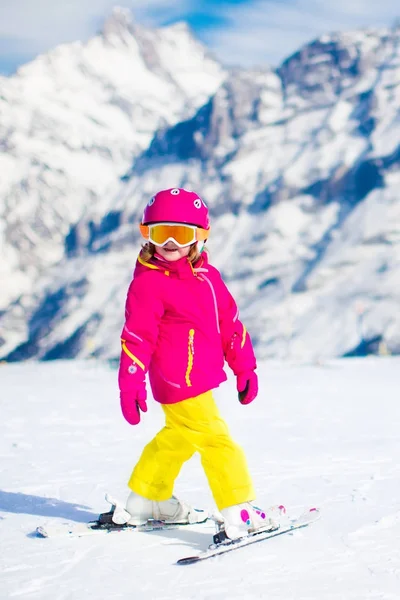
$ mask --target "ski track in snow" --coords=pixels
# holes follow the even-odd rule
[[[126,482],[143,446],[164,423],[159,405],[152,402],[139,427],[129,427],[120,416],[115,372],[102,362],[70,361],[0,365],[2,416],[0,427],[0,457],[2,468],[0,491],[0,523],[2,546],[0,561],[0,597],[47,600],[110,599],[169,600],[265,599],[274,600],[398,600],[400,594],[399,420],[400,358],[339,359],[320,365],[285,364],[271,361],[260,364],[260,397],[246,408],[238,404],[233,377],[214,394],[236,440],[244,446],[258,493],[257,504],[263,507],[278,503],[285,504],[289,512],[299,513],[304,506],[320,506],[323,518],[306,529],[251,546],[203,563],[178,567],[174,561],[206,548],[211,540],[213,527],[199,526],[181,530],[146,533],[125,533],[76,539],[40,539],[32,535],[37,525],[54,520],[83,522],[108,509],[103,497],[106,490],[123,500],[128,492]],[[176,486],[176,494],[195,505],[215,509],[199,460],[195,456],[182,470]]]

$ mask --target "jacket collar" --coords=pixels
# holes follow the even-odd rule
[[[143,260],[141,251],[138,257],[135,269],[135,276],[144,271],[149,269],[161,271],[167,276],[175,277],[181,279],[186,279],[197,275],[198,271],[202,271],[207,268],[208,261],[206,252],[202,254],[195,264],[192,264],[187,257],[183,257],[177,261],[171,262],[167,261],[157,254],[148,261]]]

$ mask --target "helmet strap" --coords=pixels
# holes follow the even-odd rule
[[[203,252],[205,245],[206,240],[202,240],[204,241],[198,241],[197,244],[197,250],[200,255]]]

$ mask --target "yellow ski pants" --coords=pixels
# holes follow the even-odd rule
[[[165,426],[144,449],[140,458],[133,471],[128,484],[131,490],[140,495],[154,501],[161,501],[172,497],[174,484],[184,462],[191,458],[194,453],[198,452],[215,501],[219,510],[240,503],[254,500],[255,494],[243,450],[231,438],[227,425],[220,415],[211,391],[175,404],[162,405],[166,418]]]

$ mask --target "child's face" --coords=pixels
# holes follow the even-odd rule
[[[182,248],[178,247],[175,243],[170,240],[165,246],[155,246],[157,253],[163,257],[166,261],[172,262],[176,261],[183,257],[188,255],[190,251],[190,245]]]

